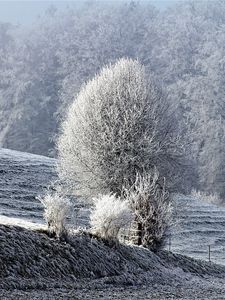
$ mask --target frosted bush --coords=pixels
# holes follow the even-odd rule
[[[208,194],[202,191],[198,191],[193,189],[191,193],[191,197],[192,195],[193,197],[202,201],[203,201],[214,204],[221,204],[222,200],[221,199],[218,195],[219,194],[213,193],[215,194]]]
[[[49,231],[54,235],[60,239],[66,236],[67,232],[66,225],[66,218],[70,216],[71,212],[71,205],[70,201],[62,196],[58,193],[57,192],[53,194],[47,193],[43,198],[39,197],[39,199],[43,205],[44,207],[44,218],[47,223]]]
[[[94,203],[94,207],[91,213],[91,227],[93,232],[103,238],[110,239],[117,239],[120,230],[130,224],[132,220],[132,213],[129,207],[127,201],[123,201],[119,198],[116,198],[116,196],[111,194],[103,195],[93,199]]]
[[[156,169],[152,174],[142,174],[144,175],[136,174],[136,180],[132,187],[128,189],[124,189],[124,193],[127,198],[134,213],[135,223],[134,223],[136,231],[138,232],[137,237],[137,244],[142,245],[149,248],[154,251],[160,249],[164,243],[167,233],[167,232],[172,220],[172,203],[171,198],[165,186],[165,182],[159,178],[159,174]]]

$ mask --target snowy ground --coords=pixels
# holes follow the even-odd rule
[[[56,160],[42,156],[25,153],[4,149],[0,149],[0,223],[5,224],[15,224],[31,228],[44,226],[42,215],[43,209],[40,203],[35,197],[45,192],[51,181],[55,181],[57,178],[55,170]],[[191,197],[181,196],[177,198],[177,211],[178,219],[171,236],[171,246],[167,245],[166,248],[171,250],[176,253],[184,254],[198,259],[208,260],[208,256],[209,244],[211,248],[211,259],[213,262],[225,265],[225,208],[199,201]],[[84,225],[88,222],[86,217],[87,213],[84,209],[81,209],[80,214],[78,218],[77,225]]]
[[[216,284],[202,284],[203,280],[194,286],[192,280],[189,285],[185,287],[181,285],[176,287],[164,284],[156,284],[152,286],[136,286],[132,287],[116,286],[93,286],[95,285],[78,288],[72,286],[69,288],[51,288],[40,290],[35,290],[25,291],[17,290],[0,292],[1,300],[27,300],[25,299],[34,300],[53,300],[57,299],[66,300],[95,300],[97,299],[108,300],[171,300],[179,299],[186,300],[220,300],[225,299],[225,291],[223,287],[224,282],[219,282]]]
[[[28,220],[39,223],[42,219],[42,208],[39,202],[36,198],[38,195],[44,193],[51,181],[56,180],[55,168],[56,162],[55,160],[41,156],[28,154],[10,150],[0,149],[0,215]]]
[[[81,233],[71,236],[67,243],[51,239],[44,233],[36,232],[18,227],[12,227],[0,225],[0,299],[101,299],[191,299],[225,299],[225,267],[197,261],[187,257],[165,251],[155,254],[141,247],[124,245],[109,245]]]
[[[100,242],[79,235],[72,238],[69,244],[61,243],[49,238],[45,234],[36,232],[37,229],[44,229],[45,227],[42,217],[43,210],[36,197],[45,192],[50,182],[57,179],[55,171],[56,160],[48,158],[4,149],[0,149],[0,299],[116,299],[216,299],[225,299],[225,267],[195,260],[165,251],[157,256],[149,251],[140,248],[123,245],[118,249],[109,247]],[[177,200],[177,212],[179,221],[173,230],[171,238],[171,249],[174,253],[178,253],[192,257],[208,260],[208,246],[211,245],[211,261],[225,265],[225,209],[211,204],[204,203],[190,197],[179,196]],[[84,209],[77,223],[81,225],[87,223],[86,212]],[[14,226],[5,226],[7,223]]]
[[[179,196],[177,199],[177,225],[172,229],[171,244],[171,251],[207,261],[209,257],[209,245],[210,247],[210,252],[211,260],[212,262],[225,265],[225,208],[205,202],[199,200],[192,197]]]
[[[0,224],[14,224],[31,228],[40,227],[44,223],[42,215],[43,215],[43,208],[41,204],[37,199],[37,197],[43,194],[48,190],[50,185],[58,179],[55,171],[56,165],[56,160],[42,156],[5,149],[0,149]],[[82,209],[78,217],[78,225],[84,225],[87,223],[86,210]],[[77,202],[73,205],[80,208]]]

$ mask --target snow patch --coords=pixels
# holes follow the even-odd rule
[[[0,224],[4,225],[17,226],[32,230],[38,230],[43,229],[43,230],[47,229],[47,227],[46,225],[42,223],[38,223],[23,219],[19,218],[9,217],[1,215],[0,216]]]

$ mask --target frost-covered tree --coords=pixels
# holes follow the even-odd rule
[[[175,129],[176,122],[165,98],[160,89],[154,84],[153,80],[146,77],[144,67],[137,61],[129,59],[121,59],[116,64],[104,67],[100,73],[83,87],[72,105],[62,126],[62,133],[58,141],[59,161],[59,174],[64,179],[76,190],[77,194],[88,196],[98,195],[100,193],[114,193],[120,197],[124,184],[131,185],[135,182],[137,172],[150,171],[156,166],[162,176],[168,178],[168,184],[171,188],[176,180],[183,153],[183,149]]]

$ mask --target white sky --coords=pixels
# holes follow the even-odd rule
[[[37,16],[43,14],[48,7],[53,3],[58,9],[62,9],[72,5],[77,2],[75,1],[77,0],[71,1],[50,0],[46,1],[40,0],[39,1],[35,0],[29,0],[23,1],[17,0],[0,0],[0,22],[9,22],[15,24],[28,24],[33,22]],[[150,0],[153,4],[159,8],[164,8],[168,6],[177,1],[178,0]],[[129,2],[129,0],[125,0],[125,2]],[[114,2],[119,1],[117,0],[113,0]]]

